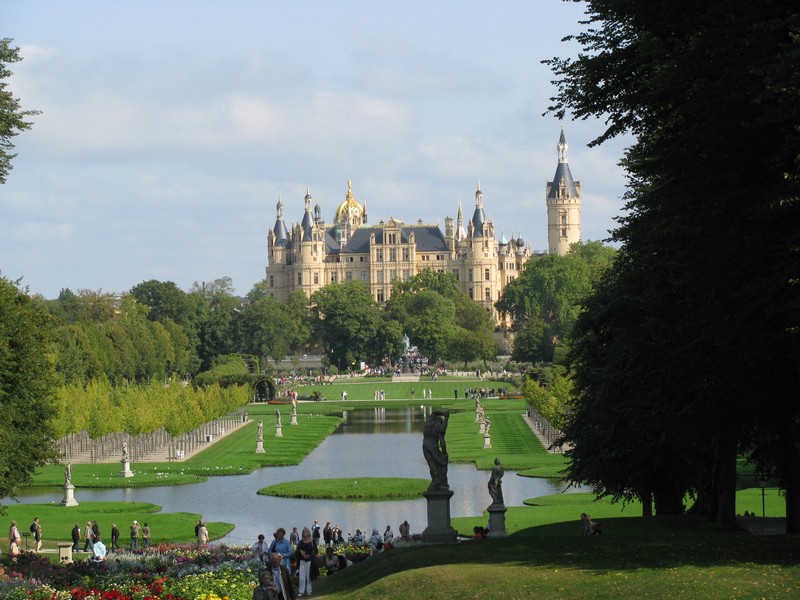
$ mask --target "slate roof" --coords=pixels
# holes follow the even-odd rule
[[[335,228],[331,227],[326,232],[326,244],[330,253],[370,253],[370,237],[374,232],[376,245],[384,244],[383,228],[379,226],[357,228],[344,248],[340,248],[335,239]],[[402,225],[400,229],[401,243],[407,243],[411,232],[415,234],[416,248],[418,252],[448,251],[447,243],[441,230],[437,225]]]

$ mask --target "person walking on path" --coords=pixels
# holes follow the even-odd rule
[[[112,523],[111,536],[111,551],[113,552],[119,549],[119,541],[120,533],[116,523]]]
[[[81,535],[80,525],[76,522],[73,528],[71,534],[73,545],[72,552],[78,552],[79,550]]]
[[[39,517],[36,517],[31,525],[31,531],[34,535],[35,545],[35,552],[40,552],[42,544],[42,528]]]
[[[130,527],[130,550],[133,551],[138,549],[138,543],[140,528],[138,521],[134,520]]]
[[[92,525],[91,521],[87,521],[87,523],[84,529],[84,543],[83,552],[87,552],[91,551],[91,547],[93,534]]]

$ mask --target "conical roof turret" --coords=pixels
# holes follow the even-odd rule
[[[548,198],[569,197],[577,197],[578,193],[577,188],[569,167],[567,155],[568,146],[562,125],[561,132],[557,148],[558,150],[558,165],[552,182],[550,188]]]
[[[277,215],[275,224],[273,228],[273,232],[275,235],[275,246],[284,246],[288,244],[289,239],[288,230],[284,221],[282,198],[280,196],[276,208]]]

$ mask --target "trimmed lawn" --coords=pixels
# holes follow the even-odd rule
[[[110,549],[111,525],[116,523],[120,532],[120,546],[128,549],[130,541],[130,526],[133,520],[139,521],[140,525],[146,522],[151,526],[152,544],[166,541],[182,543],[190,543],[196,541],[193,528],[202,515],[187,512],[171,513],[161,513],[161,507],[149,503],[137,502],[81,502],[78,506],[66,508],[58,504],[9,504],[3,521],[9,523],[15,519],[21,533],[29,532],[29,526],[35,517],[40,517],[43,533],[43,548],[56,548],[56,543],[71,540],[71,531],[76,522],[81,528],[81,536],[86,522],[96,520],[99,524],[102,538]],[[206,523],[211,539],[221,538],[233,529],[232,523],[210,522]],[[6,534],[0,540],[4,556],[8,556],[8,540]],[[32,535],[28,546],[33,547]],[[83,539],[79,547],[83,548]]]
[[[387,478],[365,477],[356,479],[352,478],[309,480],[295,481],[276,484],[257,490],[259,495],[283,497],[346,500],[384,500],[400,498],[420,498],[430,483],[428,479],[406,478]]]

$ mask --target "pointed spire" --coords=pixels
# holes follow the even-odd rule
[[[558,162],[561,164],[566,164],[568,161],[567,153],[568,147],[564,132],[563,125],[562,123],[560,136],[558,144]]]

